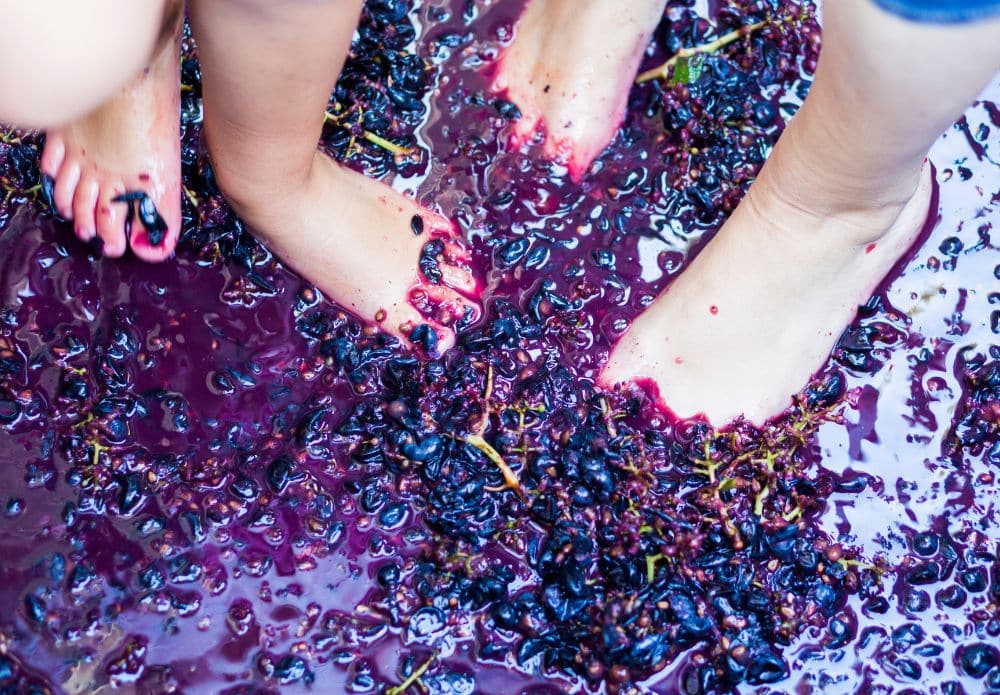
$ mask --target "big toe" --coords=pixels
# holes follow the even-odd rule
[[[138,204],[136,208],[136,218],[133,223],[129,243],[134,254],[144,262],[160,262],[170,257],[175,249],[179,236],[181,224],[181,205],[179,184],[168,188],[163,194],[151,199],[154,209],[147,211],[150,213],[140,218]]]

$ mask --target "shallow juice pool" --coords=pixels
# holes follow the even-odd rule
[[[532,149],[510,154],[503,148],[517,110],[487,91],[488,66],[510,37],[518,1],[418,0],[407,25],[405,3],[371,0],[331,110],[323,147],[453,218],[469,237],[485,287],[485,317],[461,332],[458,347],[439,359],[422,359],[360,325],[275,261],[224,209],[199,150],[199,74],[189,46],[184,68],[185,235],[175,262],[102,261],[37,201],[37,136],[0,131],[0,539],[0,692],[375,692],[484,693],[773,691],[971,693],[1000,689],[1000,261],[994,228],[1000,218],[1000,86],[995,82],[931,152],[940,184],[938,210],[926,240],[893,282],[865,306],[795,410],[761,432],[743,424],[719,434],[698,423],[671,423],[640,389],[602,393],[593,383],[612,343],[730,212],[807,90],[816,48],[812,14],[711,57],[692,85],[635,87],[625,126],[581,184]],[[734,27],[741,2],[670,3],[647,64]],[[379,135],[410,152],[394,155],[365,134]]]

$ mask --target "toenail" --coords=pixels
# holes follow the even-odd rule
[[[46,174],[41,177],[41,191],[46,202],[50,209],[55,212],[58,212],[54,204],[54,178]]]
[[[150,244],[155,247],[163,243],[167,230],[166,222],[158,212],[152,199],[144,191],[127,191],[112,199],[112,203],[125,203],[128,207],[124,224],[126,237],[131,239],[131,228],[132,222],[137,214],[140,221],[146,229]]]
[[[140,220],[146,229],[149,241],[154,246],[160,246],[163,242],[166,234],[167,228],[166,222],[158,212],[155,204],[152,199],[147,196],[139,200],[139,214]]]

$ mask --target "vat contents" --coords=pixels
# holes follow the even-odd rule
[[[0,693],[182,692],[463,693],[695,693],[743,690],[978,692],[1000,689],[1000,256],[993,236],[1000,206],[1000,85],[994,84],[932,151],[941,191],[923,244],[845,332],[828,363],[785,415],[761,430],[740,422],[720,433],[697,421],[670,422],[640,385],[605,393],[594,382],[612,344],[732,211],[808,90],[820,43],[815,8],[806,2],[670,2],[644,68],[752,22],[768,23],[689,65],[678,79],[635,86],[620,133],[580,184],[530,147],[511,154],[505,147],[518,108],[488,91],[490,64],[510,38],[521,3],[510,0],[369,0],[345,71],[332,98],[323,147],[454,219],[468,236],[485,289],[483,318],[460,328],[457,347],[437,358],[427,334],[419,355],[356,321],[278,263],[226,209],[200,148],[200,86],[195,51],[186,36],[182,101],[185,228],[175,262],[103,261],[44,206],[35,134],[0,132]],[[419,217],[402,234],[422,233]]]

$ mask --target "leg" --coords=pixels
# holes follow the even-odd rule
[[[386,331],[405,338],[425,320],[435,326],[446,346],[451,339],[450,323],[468,304],[455,289],[471,294],[476,288],[470,273],[446,262],[441,268],[444,281],[456,289],[422,280],[416,271],[421,250],[431,236],[442,237],[443,255],[460,261],[451,224],[383,185],[340,166],[316,150],[331,90],[346,57],[362,0],[201,0],[193,4],[192,15],[203,71],[206,132],[217,180],[233,208],[287,262],[334,299],[366,320],[378,320]],[[438,305],[424,318],[412,304]],[[424,223],[413,223],[414,216],[420,216]]]
[[[0,74],[0,121],[33,128],[43,128],[65,124],[88,113],[109,99],[147,64],[156,47],[164,17],[166,0],[95,0],[85,3],[68,3],[57,0],[35,0],[31,2],[1,0],[0,8],[6,30],[0,45],[0,62],[5,68]]]
[[[613,0],[531,0],[517,25],[515,40],[500,60],[493,88],[506,94],[523,112],[513,139],[515,146],[530,138],[541,123],[546,129],[545,149],[548,156],[567,160],[572,178],[579,180],[612,138],[624,116],[629,92],[646,47],[663,13],[665,0],[632,0],[628,2]]]
[[[718,426],[741,414],[758,424],[782,410],[824,360],[857,310],[916,239],[927,216],[931,185],[924,157],[934,140],[957,117],[1000,66],[1000,44],[995,40],[1000,22],[939,26],[910,23],[876,8],[869,0],[839,0],[825,5],[825,41],[812,90],[799,114],[793,119],[745,199],[717,235],[682,274],[637,321],[614,350],[601,378],[608,384],[639,377],[653,378],[667,404],[681,417],[703,413]]]
[[[162,261],[172,253],[180,228],[179,78],[178,48],[177,43],[182,22],[182,0],[162,2],[157,18],[156,48],[143,57],[143,61],[125,86],[117,85],[117,94],[93,110],[65,125],[49,128],[41,161],[42,174],[52,186],[54,206],[64,218],[73,221],[76,233],[84,242],[100,236],[104,255],[115,258],[123,255],[129,246],[138,257],[148,261]],[[125,222],[128,205],[113,200],[127,191],[144,191],[150,196],[168,227],[161,243],[153,244],[145,228],[138,222],[131,226],[131,238],[126,235]],[[127,27],[120,29],[127,36]]]

